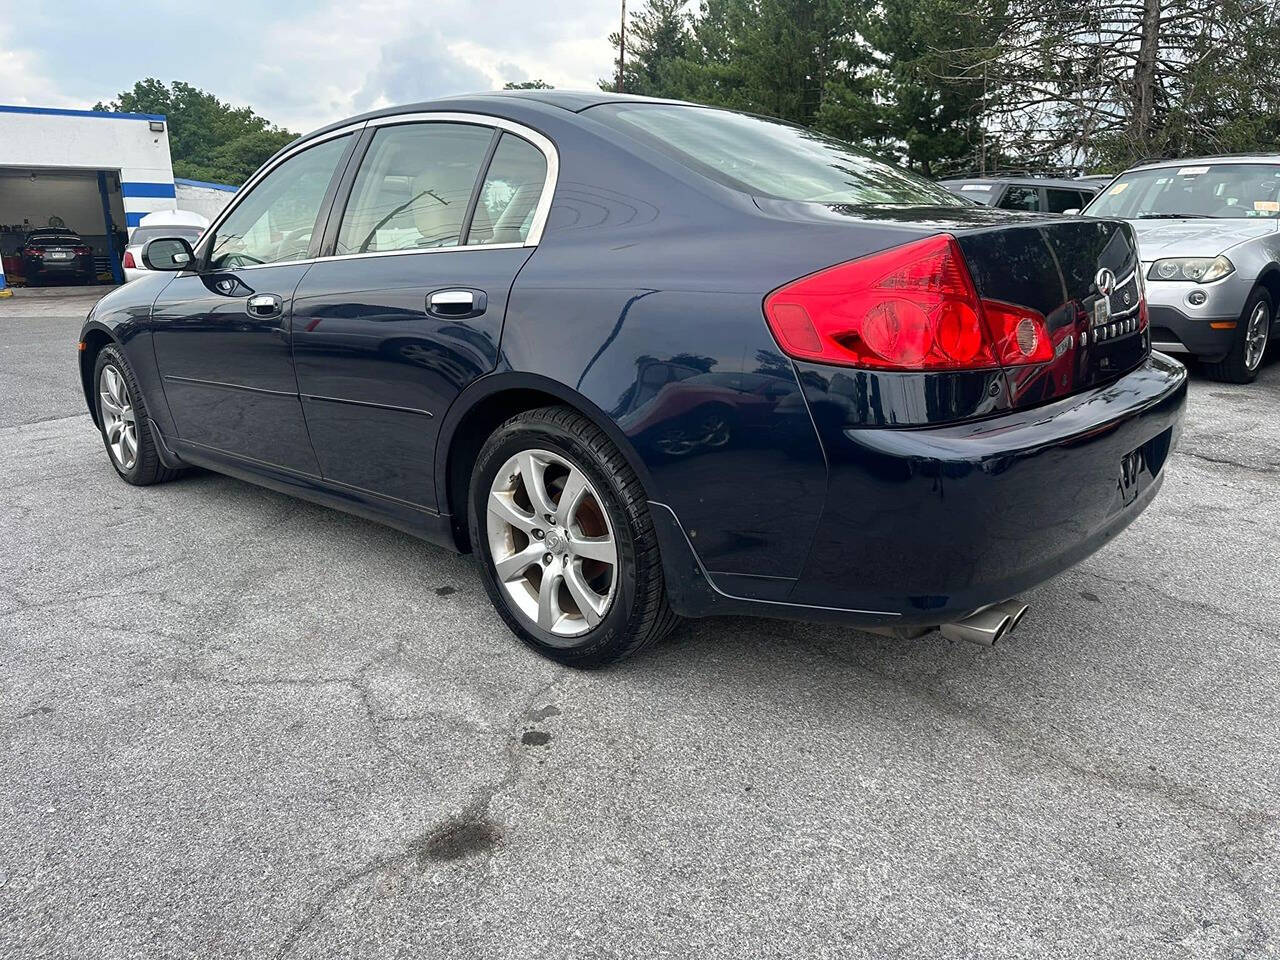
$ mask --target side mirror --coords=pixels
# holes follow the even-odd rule
[[[194,263],[195,258],[191,245],[186,239],[175,237],[157,237],[145,242],[142,247],[141,256],[143,264],[150,271],[179,271],[190,268]]]
[[[1072,216],[1077,216],[1081,214],[1081,208],[1070,208],[1063,211],[1063,215]]]

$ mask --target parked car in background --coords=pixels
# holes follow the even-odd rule
[[[84,394],[115,472],[134,486],[169,480],[190,463],[376,519],[476,557],[491,600],[511,630],[540,654],[580,667],[603,665],[657,641],[682,616],[735,614],[832,621],[910,635],[938,626],[947,636],[992,644],[1027,610],[1017,596],[1105,545],[1153,500],[1179,430],[1187,392],[1184,367],[1150,351],[1134,231],[1122,221],[1012,214],[968,204],[934,183],[791,124],[714,108],[600,93],[546,90],[470,96],[381,110],[305,135],[268,161],[193,247],[183,238],[151,238],[140,255],[152,272],[101,299],[83,326],[79,353]]]
[[[1122,174],[1085,209],[1086,216],[1125,218],[1135,226],[1141,250],[1155,347],[1166,352],[1191,353],[1203,361],[1210,376],[1223,381],[1245,383],[1255,379],[1276,327],[1280,292],[1280,155],[1259,155],[1179,160],[1141,165]]]
[[[1062,213],[1081,210],[1094,196],[1100,186],[1078,180],[1027,176],[964,178],[942,180],[940,184],[950,191],[973,201],[997,208],[1035,212]]]
[[[42,228],[30,231],[18,253],[22,274],[26,283],[34,286],[49,283],[96,283],[96,273],[92,248],[75,232],[64,228]]]
[[[194,245],[208,225],[208,218],[189,211],[173,210],[153,212],[142,217],[130,236],[129,243],[124,252],[122,264],[127,282],[136,279],[148,271],[141,260],[141,250],[146,241],[158,236],[181,237]]]

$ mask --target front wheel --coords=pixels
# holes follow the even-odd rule
[[[113,345],[102,348],[95,363],[94,380],[99,425],[108,456],[117,473],[128,483],[141,486],[167,481],[177,476],[181,471],[163,467],[148,426],[146,408],[134,374],[119,349]]]
[[[615,662],[655,642],[671,630],[677,620],[668,605],[657,543],[642,486],[633,470],[603,432],[579,413],[563,407],[546,407],[519,414],[502,424],[486,441],[473,468],[469,501],[470,535],[491,600],[510,629],[536,652],[567,665],[585,668]]]
[[[1231,350],[1221,362],[1206,364],[1206,370],[1213,379],[1233,383],[1250,383],[1256,378],[1268,345],[1274,309],[1269,293],[1265,289],[1259,288],[1253,292],[1246,304],[1236,331]]]

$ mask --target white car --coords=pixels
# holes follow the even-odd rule
[[[141,251],[145,242],[156,237],[179,237],[185,239],[194,246],[200,236],[209,224],[208,219],[199,214],[187,211],[174,210],[153,212],[142,217],[129,239],[129,243],[125,250],[122,264],[127,282],[149,272],[142,262]]]

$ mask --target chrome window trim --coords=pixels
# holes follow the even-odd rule
[[[206,252],[206,247],[211,245],[221,224],[232,214],[258,184],[288,159],[311,147],[339,137],[351,134],[359,134],[367,126],[367,122],[363,121],[340,128],[288,148],[268,166],[264,165],[238,190],[235,197],[214,220],[206,230],[200,242],[195,249],[196,261],[201,263]],[[235,269],[249,269],[293,263],[308,262],[301,260],[290,260]]]
[[[367,128],[392,126],[411,123],[440,122],[465,123],[493,128],[507,132],[526,140],[543,154],[547,167],[543,190],[533,214],[529,232],[525,240],[519,243],[451,245],[427,248],[345,254],[282,261],[234,268],[238,272],[295,264],[307,264],[336,260],[477,250],[511,249],[537,246],[541,239],[552,203],[559,173],[558,150],[550,139],[532,128],[505,118],[476,113],[441,111],[390,115],[345,126],[291,147],[267,167],[261,169],[238,191],[236,199],[223,210],[207,230],[196,251],[197,262],[203,260],[206,246],[212,243],[220,226],[261,181],[283,163],[304,150],[323,142],[342,136],[361,133]]]

